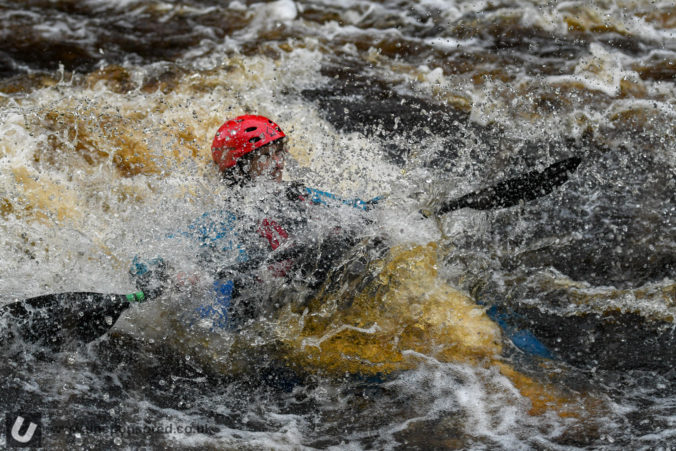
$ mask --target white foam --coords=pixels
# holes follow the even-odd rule
[[[232,10],[240,11],[244,11],[248,8],[244,4],[236,0],[232,1],[228,4],[228,8]]]
[[[272,2],[265,5],[264,10],[259,13],[263,14],[268,13],[274,20],[281,21],[290,21],[296,19],[298,12],[295,2],[291,0],[277,0],[279,1]]]
[[[460,48],[476,47],[481,41],[475,38],[464,40],[456,39],[448,37],[436,37],[432,38],[427,38],[423,41],[428,45],[439,48],[443,50],[454,50]]]
[[[531,417],[527,414],[529,404],[509,381],[497,371],[456,364],[442,364],[426,356],[418,354],[427,363],[418,369],[399,374],[395,379],[384,384],[389,388],[395,390],[402,399],[407,399],[410,413],[406,419],[401,422],[393,422],[386,430],[388,435],[401,433],[421,422],[442,420],[452,423],[456,419],[463,424],[465,434],[483,443],[498,443],[507,449],[522,449],[532,447],[534,440],[548,441],[547,435],[541,435],[538,430],[541,426],[548,425],[554,433],[560,420],[550,416],[545,416],[539,419]]]
[[[591,90],[601,91],[610,96],[617,96],[620,92],[620,83],[623,79],[634,81],[641,80],[636,72],[624,69],[621,60],[623,55],[619,52],[611,52],[606,50],[599,44],[593,42],[590,46],[590,55],[582,58],[576,66],[574,75],[549,76],[547,79],[550,83],[573,82],[581,83]]]

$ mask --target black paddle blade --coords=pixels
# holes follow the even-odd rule
[[[87,343],[106,333],[114,324],[125,309],[129,307],[130,302],[140,302],[144,300],[143,294],[123,295],[80,292],[49,294],[14,302],[0,307],[0,343],[19,339],[25,342],[40,344],[57,351],[70,342]]]
[[[516,205],[522,201],[526,202],[547,195],[567,181],[571,172],[575,171],[582,161],[580,157],[572,157],[553,164],[542,171],[532,171],[515,178],[509,179],[492,186],[445,203],[437,211],[438,215],[464,208],[470,208],[478,210],[487,210],[510,207]]]

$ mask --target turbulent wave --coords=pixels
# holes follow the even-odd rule
[[[24,342],[4,351],[2,405],[41,410],[45,424],[43,445],[211,448],[524,448],[602,447],[614,449],[668,446],[672,437],[673,398],[676,165],[675,151],[676,10],[671,2],[610,0],[597,2],[470,2],[445,0],[331,1],[18,1],[0,0],[0,298],[4,302],[49,292],[72,291],[124,292],[135,289],[126,272],[134,255],[162,255],[187,272],[200,269],[189,243],[166,239],[205,213],[233,204],[259,215],[264,188],[235,197],[212,166],[209,143],[225,118],[248,112],[271,116],[290,137],[286,179],[334,192],[345,198],[385,196],[367,220],[341,210],[305,238],[310,243],[339,221],[356,230],[360,242],[338,259],[325,286],[263,284],[266,312],[238,334],[185,333],[176,322],[180,311],[200,301],[199,295],[167,297],[128,312],[108,337],[55,355]],[[498,329],[483,313],[489,303],[511,312],[518,327],[532,331],[555,355],[554,361],[527,357],[499,330],[500,339],[470,359],[442,339],[460,331],[424,315],[452,299],[469,306],[477,332]],[[434,211],[443,203],[570,158],[582,161],[561,188],[521,204],[481,212],[467,208],[424,219],[419,210]],[[392,262],[406,253],[428,256],[434,264],[393,269]],[[389,360],[384,371],[370,371],[380,359]],[[81,418],[89,428],[73,427],[72,418]],[[461,297],[440,297],[442,288]]]

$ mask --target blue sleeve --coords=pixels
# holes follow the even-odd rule
[[[236,229],[237,217],[229,211],[212,211],[202,215],[189,224],[185,229],[165,235],[165,238],[175,240],[189,240],[192,249],[196,243],[200,249],[196,254],[203,252],[208,256],[219,255],[221,261],[227,261],[235,264],[248,262],[249,258],[246,247]],[[158,278],[155,273],[167,278],[167,274],[163,271],[157,271],[158,268],[165,268],[166,264],[163,258],[159,256],[142,256],[136,255],[133,259],[129,271],[137,287],[143,291],[147,290],[151,287],[158,287],[166,281]]]
[[[238,233],[235,229],[237,218],[233,213],[226,211],[213,211],[205,213],[188,225],[186,229],[177,233],[167,235],[168,238],[183,237],[188,238],[198,243],[200,247],[215,251],[232,255],[236,254],[236,260],[241,263],[248,261],[248,257],[245,245],[241,241]]]
[[[382,197],[378,196],[368,201],[364,201],[358,198],[352,199],[344,199],[332,193],[312,188],[305,187],[305,191],[309,195],[311,203],[320,204],[328,206],[332,203],[350,205],[356,208],[364,210],[369,210],[371,206],[377,204]]]

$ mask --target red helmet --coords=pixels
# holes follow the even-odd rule
[[[277,124],[265,117],[254,115],[243,115],[227,121],[218,129],[212,144],[212,157],[222,171],[234,166],[239,158],[267,144],[285,137],[284,133]]]

